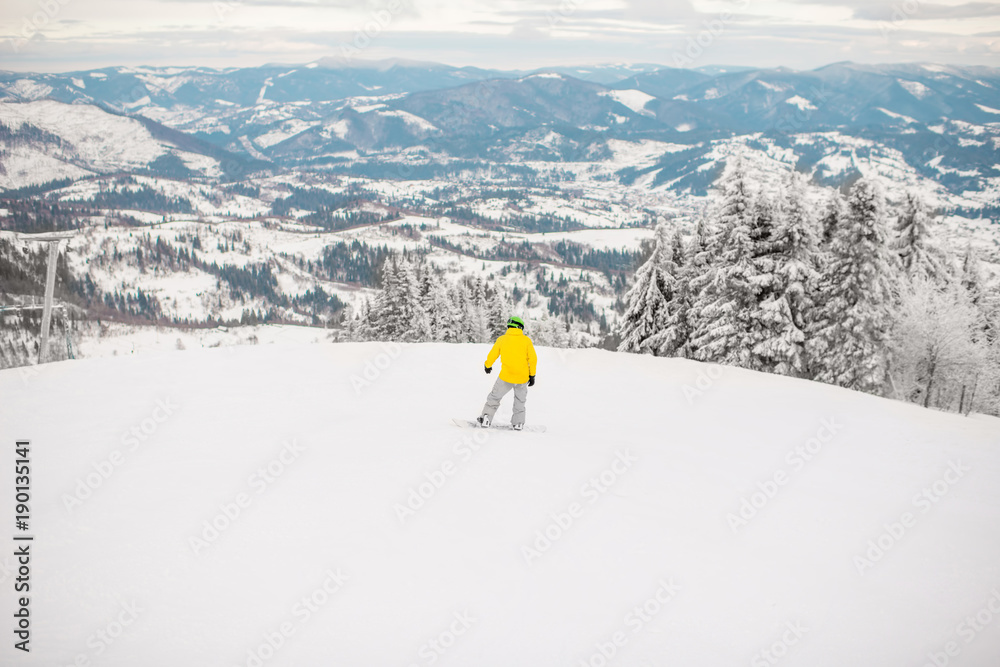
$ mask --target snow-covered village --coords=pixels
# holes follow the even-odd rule
[[[0,556],[1,665],[16,667],[424,667],[664,667],[671,665],[777,667],[996,667],[1000,662],[1000,348],[1000,17],[992,3],[865,3],[843,0],[516,3],[137,0],[130,3],[11,0],[0,19],[0,323],[0,507],[8,526]]]

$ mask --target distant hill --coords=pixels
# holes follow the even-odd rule
[[[165,126],[201,140],[189,143],[176,134],[166,138],[170,151],[147,150],[146,166],[156,172],[210,174],[180,153],[194,152],[219,161],[226,175],[256,168],[234,162],[230,154],[280,167],[330,166],[372,175],[373,166],[406,154],[434,160],[471,159],[497,163],[536,160],[552,162],[598,161],[610,157],[609,141],[660,141],[688,146],[687,161],[701,167],[712,152],[712,142],[740,137],[767,141],[796,155],[801,170],[812,171],[831,153],[816,154],[817,144],[839,153],[855,151],[858,141],[876,152],[892,151],[921,175],[980,206],[995,203],[1000,176],[995,167],[1000,138],[1000,68],[922,64],[882,65],[834,64],[814,70],[726,68],[678,69],[651,65],[549,68],[535,72],[485,70],[406,61],[348,62],[332,58],[314,63],[222,70],[202,68],[115,68],[59,74],[0,73],[0,94],[6,102],[56,101],[72,105],[87,104],[154,122],[146,128],[163,140]],[[48,151],[46,174],[74,178],[95,167],[84,158],[55,166]],[[15,112],[8,104],[0,115],[24,117],[33,126],[44,127],[52,102]],[[22,151],[9,151],[5,161],[8,188],[26,185],[16,161],[27,159]],[[698,172],[673,173],[666,181],[701,190]],[[816,175],[823,183],[852,178],[851,171],[820,169]],[[136,168],[136,163],[122,157],[121,168]],[[72,132],[61,139],[73,144]],[[208,145],[226,151],[213,154]]]

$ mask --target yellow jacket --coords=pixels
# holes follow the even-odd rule
[[[531,339],[521,330],[517,328],[509,328],[506,333],[498,339],[490,351],[485,363],[486,368],[491,368],[500,356],[502,368],[498,378],[512,384],[523,384],[528,382],[530,376],[535,376],[537,357]]]

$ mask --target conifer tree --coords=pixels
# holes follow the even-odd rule
[[[454,305],[453,312],[455,317],[454,322],[454,328],[455,342],[463,343],[474,342],[471,324],[471,306],[467,287],[461,283],[452,287],[451,294],[451,300]]]
[[[422,295],[422,278],[424,273],[431,270],[427,265],[421,267],[406,259],[403,270],[407,274],[407,297],[411,302],[412,313],[409,328],[405,335],[406,340],[414,342],[423,342],[435,340],[435,332],[433,328],[430,311],[425,307]]]
[[[651,346],[650,339],[667,328],[670,321],[670,303],[674,295],[676,269],[671,268],[671,247],[666,224],[661,222],[655,230],[652,254],[636,272],[635,283],[625,296],[627,307],[619,328],[621,339],[619,351],[639,353],[655,353],[655,349]]]
[[[693,279],[691,285],[697,293],[692,310],[694,325],[691,341],[695,359],[760,370],[753,357],[754,318],[758,315],[758,296],[760,289],[754,234],[759,234],[762,221],[756,221],[754,201],[743,162],[738,160],[720,182],[721,197],[716,214],[716,229],[709,241],[708,255],[710,263],[704,272]]]
[[[488,306],[485,285],[480,275],[470,287],[470,327],[472,342],[483,343],[488,341],[491,333],[488,320]]]
[[[418,279],[419,285],[418,296],[421,307],[426,315],[428,335],[424,340],[433,341],[446,340],[448,323],[447,313],[441,309],[439,295],[442,282],[436,278],[432,269],[429,265],[424,267]]]
[[[494,339],[504,334],[506,330],[506,322],[509,316],[510,306],[505,294],[499,285],[495,285],[492,290],[492,294],[489,299],[488,312],[488,326],[490,338]]]
[[[774,326],[771,339],[761,344],[760,355],[770,360],[771,372],[804,377],[808,369],[805,340],[805,332],[813,304],[814,294],[819,277],[817,227],[806,198],[805,177],[793,171],[786,186],[784,200],[771,243],[769,297],[761,306],[772,314]]]
[[[382,273],[382,285],[368,312],[365,329],[372,338],[379,340],[411,341],[418,340],[421,333],[429,328],[426,322],[426,314],[421,306],[412,266],[409,259],[404,256],[394,256],[385,262]]]
[[[710,253],[709,246],[711,233],[708,222],[704,216],[701,216],[697,223],[693,241],[686,255],[685,265],[694,268],[704,267],[710,264]]]
[[[947,281],[950,276],[945,256],[938,246],[932,231],[932,218],[927,206],[921,197],[915,191],[907,190],[895,228],[895,237],[893,241],[893,247],[898,253],[903,270],[909,278],[922,277],[939,283]]]
[[[681,232],[677,229],[671,237],[667,263],[667,269],[675,278],[667,306],[667,316],[663,328],[648,339],[648,346],[656,356],[688,356],[687,347],[690,335],[688,312],[691,306],[690,293],[690,273],[686,265],[687,253]]]
[[[819,242],[824,248],[828,248],[832,242],[838,230],[847,219],[847,209],[844,199],[839,191],[833,189],[828,198],[824,210],[820,219],[820,235]]]
[[[839,227],[832,240],[830,261],[819,287],[815,317],[810,325],[809,352],[814,378],[821,381],[871,393],[879,393],[884,389],[888,359],[889,316],[893,298],[893,259],[887,241],[886,207],[880,186],[873,180],[863,178],[853,186],[848,200],[846,222]]]
[[[971,243],[967,243],[965,252],[962,258],[959,274],[959,281],[969,294],[972,303],[980,308],[984,301],[984,281],[981,261],[978,253]]]

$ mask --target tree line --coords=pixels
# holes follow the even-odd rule
[[[940,408],[966,412],[975,409],[998,413],[1000,394],[1000,310],[995,287],[988,286],[976,249],[970,244],[958,252],[936,238],[934,216],[917,192],[906,192],[899,207],[889,207],[879,182],[865,177],[855,183],[846,197],[834,190],[816,211],[804,175],[790,172],[777,195],[755,186],[743,162],[736,160],[716,183],[717,199],[692,235],[663,223],[657,226],[652,253],[636,273],[619,329],[621,351],[687,358],[809,379]]]
[[[466,273],[451,282],[420,255],[406,252],[387,257],[381,271],[381,285],[373,298],[366,301],[355,318],[347,322],[348,335],[351,339],[414,342],[490,343],[506,331],[506,321],[515,311],[524,312],[498,282]],[[575,347],[582,344],[580,337],[571,330],[567,321],[545,316],[535,321],[525,315],[526,331],[537,344],[561,347]]]

